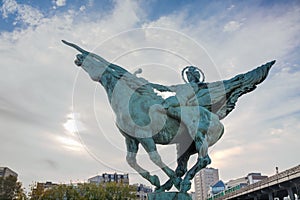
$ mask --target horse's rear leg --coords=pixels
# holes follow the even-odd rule
[[[205,135],[200,132],[198,132],[195,137],[195,143],[196,149],[198,152],[198,158],[196,164],[189,170],[181,183],[180,191],[183,192],[187,192],[191,187],[191,179],[193,179],[196,173],[207,166],[207,165],[211,163],[211,161],[208,155],[208,144],[206,140]]]
[[[177,163],[177,167],[175,171],[176,177],[177,177],[176,184],[173,185],[179,190],[180,190],[180,184],[182,180],[181,178],[187,171],[187,167],[188,161],[191,155],[194,151],[191,146],[188,148],[186,148],[186,145],[181,144],[177,144],[177,156],[178,154]],[[160,191],[170,190],[172,188],[174,180],[170,179],[168,181],[163,184],[160,188]]]
[[[160,187],[160,182],[157,176],[155,175],[150,175],[150,173],[141,167],[137,164],[136,157],[138,150],[138,146],[139,142],[138,141],[134,139],[126,138],[126,140],[127,154],[126,159],[129,165],[138,172],[141,176],[147,180],[153,185],[157,187]]]
[[[187,171],[187,167],[188,161],[191,155],[195,153],[196,153],[194,148],[195,147],[190,144],[187,144],[189,145],[191,145],[187,148],[186,146],[188,145],[186,144],[178,144],[177,147],[177,157],[178,155],[177,162],[177,167],[175,171],[177,176],[180,177],[182,177]]]

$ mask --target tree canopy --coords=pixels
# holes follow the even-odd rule
[[[0,177],[0,199],[6,200],[25,199],[26,199],[26,196],[23,190],[21,182],[19,182],[17,181],[17,177],[13,176],[10,175],[10,176],[3,178],[4,177]]]
[[[112,200],[127,200],[136,198],[136,187],[128,185],[120,184],[112,182],[102,184],[84,183],[76,184],[72,184],[68,185],[64,184],[57,185],[50,188],[44,189],[43,191],[35,192],[37,191],[31,193],[31,197],[30,199],[34,200],[38,199],[39,200],[54,200],[58,199],[65,200],[97,200],[101,199]]]

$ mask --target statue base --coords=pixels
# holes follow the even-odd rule
[[[148,200],[192,200],[192,199],[190,195],[186,193],[176,192],[160,192],[156,193],[148,193]]]

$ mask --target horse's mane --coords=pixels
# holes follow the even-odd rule
[[[117,65],[111,63],[106,67],[106,72],[116,79],[116,82],[121,81],[123,82],[120,84],[126,84],[131,90],[140,95],[146,95],[149,97],[155,98],[156,99],[163,100],[163,98],[157,94],[154,90],[158,88],[158,84],[156,84],[152,83],[145,79],[141,77],[136,77],[138,76],[136,75],[141,73],[141,69],[133,73],[132,73],[121,67]],[[166,86],[159,85],[160,87],[164,87]]]
[[[137,76],[132,74],[128,72],[122,75],[124,76],[120,77],[127,85],[130,88],[141,95],[145,95],[156,96],[158,95],[154,92],[154,88],[153,88],[151,83],[147,80],[141,77],[137,77]]]

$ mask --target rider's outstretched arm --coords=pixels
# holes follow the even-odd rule
[[[169,87],[161,85],[160,84],[150,83],[151,86],[155,89],[161,92],[172,92],[172,91]]]

